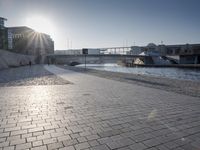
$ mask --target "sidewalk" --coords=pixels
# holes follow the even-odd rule
[[[3,87],[0,88],[0,149],[61,149],[78,150],[83,149],[106,150],[114,149],[125,150],[141,150],[145,149],[152,150],[167,150],[171,149],[182,150],[200,149],[200,100],[196,98],[164,91],[111,80],[59,68],[53,65],[43,67],[45,69],[70,82],[72,84],[59,85],[55,85]]]

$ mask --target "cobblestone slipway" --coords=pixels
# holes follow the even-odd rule
[[[1,81],[0,92],[0,150],[39,149],[82,150],[80,149],[103,150],[109,150],[113,149],[126,150],[141,150],[145,149],[152,150],[198,150],[200,147],[200,100],[197,98],[165,91],[112,80],[75,72],[63,69],[52,65],[48,66],[38,66],[17,68],[13,73],[16,73],[19,68],[21,73],[17,79],[9,81],[9,72],[3,71],[0,72]],[[26,76],[25,81],[20,77]],[[28,71],[33,73],[27,73]]]

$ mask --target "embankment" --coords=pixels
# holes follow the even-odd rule
[[[3,69],[11,67],[16,67],[24,65],[28,65],[29,64],[29,60],[30,62],[31,60],[32,64],[35,64],[35,56],[25,55],[15,53],[0,49],[0,69]]]
[[[200,82],[196,81],[182,80],[173,79],[161,77],[157,77],[144,75],[136,74],[125,73],[113,72],[96,70],[87,68],[86,70],[83,68],[67,66],[59,65],[57,66],[65,69],[69,69],[80,72],[84,73],[101,77],[114,80],[131,84],[136,84],[140,86],[142,86],[159,89],[166,91],[173,92],[181,94],[188,95],[196,97],[200,97]]]

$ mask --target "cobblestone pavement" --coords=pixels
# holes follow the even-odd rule
[[[200,98],[200,81],[183,80],[171,79],[172,78],[157,77],[145,75],[137,74],[126,73],[114,72],[99,70],[91,69],[87,68],[85,71],[85,68],[71,66],[59,65],[57,66],[66,69],[68,69],[79,72],[83,72],[90,75],[93,75],[101,77],[118,81],[123,82],[130,83],[143,86],[143,87],[147,87],[159,89],[171,92],[173,92],[181,94],[188,95]]]
[[[51,65],[53,66],[44,66],[47,70],[58,75],[60,77],[73,83],[74,84],[56,85],[18,86],[0,87],[0,149],[6,150],[9,149],[29,149],[37,150],[42,149],[79,150],[83,149],[100,150],[109,150],[113,149],[124,150],[141,150],[145,149],[152,150],[167,150],[171,149],[180,150],[198,150],[200,147],[200,103],[199,98],[192,97],[164,91],[116,81],[62,69]]]

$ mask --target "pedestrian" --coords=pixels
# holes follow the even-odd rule
[[[29,65],[31,68],[32,63],[33,62],[29,61]]]

